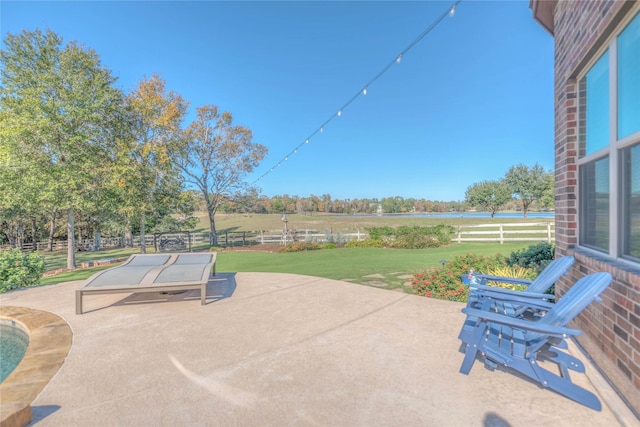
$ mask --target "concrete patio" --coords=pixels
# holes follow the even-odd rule
[[[591,364],[587,363],[587,375],[573,374],[574,382],[596,393],[604,405],[599,413],[502,369],[490,371],[477,362],[468,377],[457,372],[463,357],[456,336],[463,321],[462,304],[419,297],[340,281],[297,275],[260,273],[220,273],[208,284],[207,305],[200,306],[198,290],[172,295],[154,293],[87,296],[84,315],[74,315],[74,292],[80,281],[16,291],[0,295],[2,306],[23,306],[51,312],[66,319],[74,334],[70,352],[60,370],[33,402],[33,424],[40,426],[398,426],[598,426],[637,425],[638,421]]]

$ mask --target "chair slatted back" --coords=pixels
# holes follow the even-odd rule
[[[564,256],[555,259],[538,275],[528,287],[526,291],[536,293],[545,293],[562,275],[566,273],[573,264],[575,260],[573,256]]]
[[[612,280],[612,276],[608,273],[601,272],[588,275],[577,281],[555,305],[538,322],[555,326],[565,326],[598,297],[610,284]],[[528,332],[526,336],[527,341],[533,341],[540,338],[546,338],[543,334]]]

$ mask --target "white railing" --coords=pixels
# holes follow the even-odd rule
[[[452,241],[459,242],[498,242],[502,244],[508,241],[545,241],[551,244],[555,239],[555,224],[552,222],[544,223],[527,223],[493,224],[471,225],[458,226],[456,236]]]
[[[500,242],[498,243],[521,241],[545,241],[552,244],[555,239],[555,226],[553,222],[532,223],[489,224],[457,226],[452,241],[457,243],[468,242]],[[368,238],[368,232],[359,230],[349,230],[335,232],[331,230],[322,231],[307,229],[291,230],[285,239],[281,230],[258,231],[235,231],[231,232],[223,231],[218,234],[218,245],[222,247],[231,246],[239,246],[255,244],[280,244],[284,242],[301,241],[345,243],[352,240],[364,240]],[[190,247],[208,246],[209,232],[190,232]],[[109,238],[102,237],[99,242],[102,249],[124,247],[125,241],[123,237]],[[75,242],[79,250],[92,250],[96,247],[93,239],[82,239]],[[67,240],[55,240],[53,244],[53,250],[67,250]],[[145,237],[146,246],[152,249],[154,244],[153,235],[148,233]],[[48,241],[37,242],[37,250],[42,251],[48,250]],[[24,243],[22,248],[25,252],[33,250],[33,243]],[[140,246],[140,236],[135,236],[133,240],[133,246]],[[5,245],[1,249],[7,249],[11,246]]]

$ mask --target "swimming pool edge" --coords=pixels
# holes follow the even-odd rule
[[[73,334],[67,322],[59,316],[49,312],[25,307],[7,306],[0,306],[0,318],[14,321],[20,324],[29,332],[29,345],[21,362],[9,376],[0,385],[0,394],[2,398],[0,405],[0,427],[24,426],[31,421],[31,403],[38,395],[56,373],[62,365],[71,347]]]

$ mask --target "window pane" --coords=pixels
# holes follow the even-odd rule
[[[608,251],[609,243],[609,158],[607,157],[588,163],[580,167],[580,244]]]
[[[582,151],[587,155],[595,152],[609,145],[609,109],[610,105],[609,98],[609,54],[607,50],[602,56],[594,65],[584,77],[586,93],[583,96],[587,98],[581,102],[583,110],[582,119],[586,121],[583,125],[586,132],[583,139],[584,146]]]
[[[618,139],[621,139],[634,133],[640,130],[640,14],[638,14],[630,24],[625,29],[618,38]]]
[[[626,149],[622,152],[623,171],[623,205],[624,227],[622,231],[623,251],[624,255],[640,259],[640,144]]]

